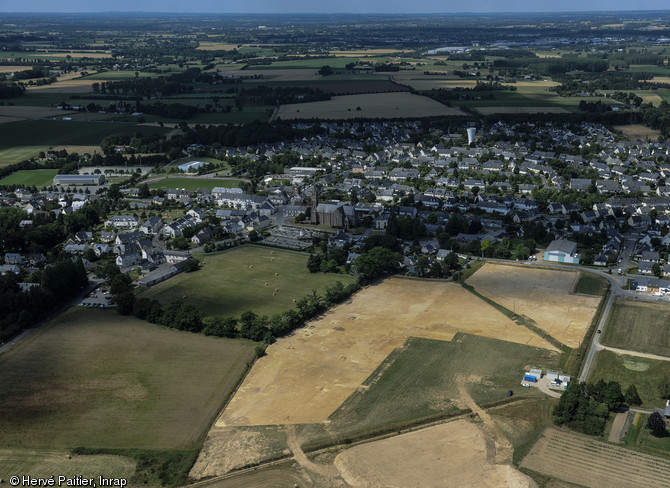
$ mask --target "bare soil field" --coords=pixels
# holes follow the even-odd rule
[[[98,153],[102,153],[101,146],[81,145],[61,145],[53,147],[53,150],[58,151],[65,149],[69,154],[77,152],[80,156],[85,153],[88,153],[92,155],[97,152]],[[96,167],[90,167],[88,169],[91,173],[96,169],[100,169],[103,173],[106,168]],[[118,167],[124,170],[128,168],[122,167]],[[87,168],[82,168],[82,171],[86,170]]]
[[[620,125],[614,126],[614,130],[615,129],[622,132],[625,137],[632,141],[645,141],[648,139],[652,141],[656,141],[660,135],[660,131],[653,129],[647,127],[642,125],[630,125]]]
[[[643,487],[647,488],[662,488],[670,486],[670,459],[653,456],[603,442],[595,438],[564,430],[548,428],[527,456],[521,461],[521,466],[558,479],[590,488],[610,487],[615,488]]]
[[[394,349],[403,344],[409,336],[449,341],[458,331],[554,350],[553,346],[527,329],[519,326],[504,315],[458,285],[453,283],[397,279],[393,278],[356,294],[350,304],[340,305],[315,322],[270,346],[266,355],[257,362],[217,422],[216,426],[235,426],[324,422],[343,401],[347,399]]]
[[[537,326],[562,343],[574,348],[580,344],[593,318],[601,298],[592,296],[572,294],[572,292],[579,277],[579,271],[553,270],[486,263],[467,281],[480,293],[519,315],[525,316],[533,320]]]
[[[546,113],[555,113],[559,114],[564,113],[569,113],[569,111],[561,107],[555,107],[549,106],[547,107],[477,107],[476,110],[485,115],[500,113],[507,113],[514,114],[518,113],[523,114]]]
[[[37,86],[31,87],[32,86],[27,87],[27,91],[44,92],[58,92],[70,94],[71,93],[88,93],[92,91],[92,87],[93,81],[79,78],[75,79],[71,79],[63,77],[62,79],[50,85]]]
[[[316,118],[327,119],[378,118],[425,117],[431,116],[464,115],[461,111],[446,106],[429,98],[405,92],[341,96],[337,96],[328,101],[281,105],[277,115],[282,119],[307,119]]]
[[[33,68],[30,66],[9,66],[3,65],[5,66],[0,66],[0,73],[10,73],[29,70]]]
[[[357,446],[340,453],[335,460],[335,465],[346,482],[354,488],[373,487],[440,487],[449,486],[496,487],[536,487],[534,481],[518,471],[509,463],[498,463],[491,457],[495,452],[481,428],[467,420],[460,420],[383,440]]]

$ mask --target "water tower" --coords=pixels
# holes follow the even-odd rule
[[[475,142],[475,138],[476,128],[467,128],[468,141],[468,145],[473,146]]]

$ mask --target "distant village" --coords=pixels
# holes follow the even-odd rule
[[[668,262],[670,210],[670,143],[623,141],[599,124],[496,123],[489,127],[450,134],[436,130],[428,132],[430,143],[417,139],[417,134],[427,134],[421,122],[316,122],[325,132],[309,138],[272,144],[211,149],[195,144],[185,152],[194,159],[179,171],[205,178],[209,162],[198,162],[197,155],[214,152],[219,160],[234,157],[268,160],[286,153],[297,155],[306,165],[286,167],[282,173],[264,175],[252,194],[240,187],[189,190],[173,188],[141,192],[142,180],[133,187],[121,188],[122,211],[108,215],[100,231],[79,231],[66,238],[62,250],[82,258],[90,270],[90,258],[110,256],[123,271],[139,270],[138,285],[149,287],[181,272],[194,249],[215,252],[244,242],[310,252],[316,239],[347,250],[347,264],[354,265],[360,244],[373,235],[387,234],[397,218],[414,223],[419,230],[412,234],[392,234],[404,240],[402,269],[405,273],[424,276],[424,268],[444,260],[452,251],[464,259],[483,257],[520,260],[540,260],[590,265],[628,276],[630,289],[660,296],[670,292],[670,266]],[[77,175],[58,175],[45,190],[22,188],[0,192],[0,205],[23,208],[28,216],[18,224],[27,229],[39,213],[71,215],[95,200],[107,198],[109,183],[101,172],[83,166]],[[43,254],[6,253],[2,257],[1,274],[28,275],[48,262]],[[295,128],[309,128],[313,123],[296,123]],[[148,173],[149,180],[164,176]],[[528,238],[538,245],[529,248]]]

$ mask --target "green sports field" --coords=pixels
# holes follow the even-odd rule
[[[171,177],[170,177],[149,183],[149,187],[153,189],[174,189],[176,188],[194,191],[200,188],[212,189],[216,187],[233,188],[240,187],[241,180],[230,180],[206,178]]]
[[[270,315],[291,309],[295,307],[294,301],[315,290],[319,293],[323,293],[325,288],[340,280],[345,286],[354,281],[353,276],[329,273],[310,273],[306,266],[308,255],[260,247],[244,246],[224,252],[197,256],[202,263],[201,269],[193,273],[181,274],[140,293],[142,297],[153,298],[165,303],[181,300],[193,304],[207,316],[239,316],[243,313],[250,310],[259,315]]]
[[[43,169],[41,170],[31,170],[17,171],[2,179],[0,179],[0,186],[5,185],[35,186],[39,188],[52,184],[53,179],[57,174],[58,170],[54,169]]]

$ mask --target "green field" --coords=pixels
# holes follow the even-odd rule
[[[41,170],[29,170],[17,171],[2,179],[0,179],[0,186],[5,185],[35,186],[39,188],[49,185],[53,182],[53,178],[57,175],[58,170],[54,169],[43,169]]]
[[[609,320],[602,337],[603,344],[613,347],[666,356],[670,357],[670,305],[659,303],[634,303],[617,300],[612,308]]]
[[[352,62],[353,58],[347,57],[332,57],[330,58],[302,59],[287,61],[278,61],[274,62],[270,65],[249,65],[248,70],[279,69],[300,69],[313,68],[317,70],[326,65],[334,69],[344,69],[346,65]],[[384,61],[387,59],[379,58],[375,58],[375,61],[380,62]]]
[[[607,288],[607,282],[602,278],[594,274],[583,272],[581,272],[579,279],[575,287],[574,293],[591,295],[602,296],[604,295]]]
[[[670,361],[662,361],[626,355],[620,355],[610,351],[599,351],[595,357],[589,377],[589,382],[594,382],[601,378],[607,381],[618,381],[624,391],[631,383],[635,385],[645,408],[653,408],[665,406],[665,401],[661,396],[659,385],[667,378],[670,382]]]
[[[547,350],[458,332],[451,341],[439,341],[410,337],[406,344],[392,352],[370,377],[364,383],[364,387],[355,392],[329,418],[332,429],[368,431],[390,425],[409,422],[447,412],[457,412],[459,407],[459,394],[455,379],[460,375],[470,376],[466,386],[474,401],[483,406],[504,400],[510,388],[523,397],[541,397],[541,393],[535,389],[521,389],[520,382],[524,369],[529,365],[553,369],[558,363],[559,355]]]
[[[215,316],[238,316],[250,310],[259,315],[270,315],[294,308],[294,301],[315,290],[322,294],[326,287],[340,280],[345,286],[354,281],[353,276],[328,273],[310,273],[306,266],[308,255],[259,247],[245,246],[220,253],[197,256],[204,265],[195,273],[181,274],[145,291],[140,292],[142,297],[158,299],[161,303],[169,303],[176,300],[183,300],[194,305],[206,315]]]
[[[160,327],[108,310],[92,310],[78,307],[70,309],[45,325],[0,357],[0,377],[3,381],[0,399],[0,449],[70,449],[78,446],[95,448],[190,449],[195,447],[253,359],[255,344],[247,341],[217,339]]]
[[[54,145],[99,145],[103,138],[111,134],[140,132],[144,135],[159,134],[165,134],[171,129],[156,127],[139,126],[132,124],[98,122],[94,123],[86,122],[54,120],[27,120],[2,124],[2,130],[0,130],[0,149],[13,148],[17,146]]]
[[[37,157],[40,151],[46,151],[49,146],[21,146],[19,147],[14,147],[6,149],[0,149],[0,167],[6,166],[36,157]]]
[[[670,433],[656,438],[646,426],[649,415],[640,414],[630,427],[627,434],[624,438],[625,444],[651,454],[662,456],[670,456]]]
[[[150,183],[149,187],[153,189],[174,189],[176,188],[194,191],[200,188],[206,188],[211,190],[212,188],[219,187],[232,188],[240,186],[241,180],[229,180],[206,178],[171,177],[170,177]]]
[[[135,462],[125,457],[112,455],[75,456],[68,460],[68,450],[18,449],[8,449],[0,448],[0,478],[7,479],[18,473],[29,473],[34,477],[48,478],[52,475],[61,475],[69,477],[80,476],[87,478],[95,478],[99,476],[121,478],[130,478],[135,470]]]

